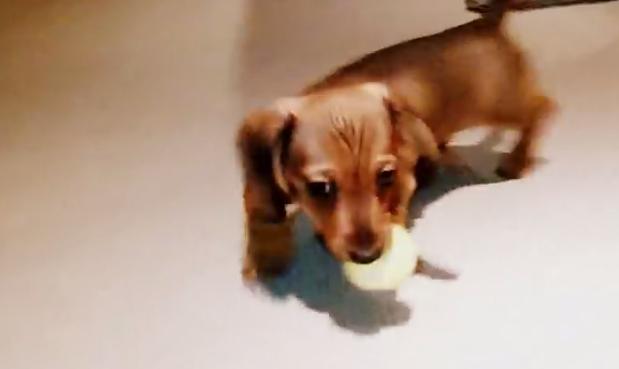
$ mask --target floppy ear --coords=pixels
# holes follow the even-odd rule
[[[402,150],[406,151],[415,150],[418,155],[436,162],[439,158],[440,154],[436,140],[432,132],[425,122],[415,114],[413,108],[407,106],[402,102],[400,98],[391,91],[385,85],[374,83],[370,83],[365,88],[381,97],[387,109],[398,140],[401,142]],[[411,152],[409,154],[413,155],[415,153]]]
[[[438,160],[439,154],[438,147],[433,134],[425,122],[416,115],[413,108],[406,105],[399,96],[383,83],[377,82],[370,82],[360,85],[363,90],[378,98],[382,99],[389,113],[391,121],[394,125],[396,133],[399,133],[401,140],[407,141],[406,144],[412,145],[420,155],[431,160]]]
[[[433,161],[438,161],[440,154],[434,135],[426,123],[412,112],[405,110],[399,113],[399,120],[396,124],[402,125],[401,129],[404,133],[413,143],[421,157],[423,157]]]
[[[436,141],[432,132],[422,119],[418,118],[415,114],[407,110],[395,111],[391,114],[397,116],[396,127],[401,132],[400,136],[404,137],[404,143],[399,150],[400,156],[406,158],[410,163],[414,160],[414,174],[417,184],[417,188],[421,188],[430,184],[437,174],[440,152]]]
[[[379,83],[369,83],[362,86],[365,91],[373,95],[383,103],[388,114],[391,131],[391,141],[392,149],[397,158],[398,167],[402,169],[396,179],[397,183],[389,201],[390,212],[394,223],[405,225],[409,222],[409,210],[410,200],[414,190],[426,181],[424,173],[420,173],[419,168],[427,166],[431,167],[433,162],[438,161],[439,151],[434,136],[425,122],[416,115],[412,108],[407,105],[406,101],[393,92],[387,85]]]
[[[293,113],[276,107],[254,112],[248,115],[244,121],[237,135],[237,145],[241,158],[245,184],[244,195],[245,209],[249,218],[258,218],[262,221],[277,222],[286,218],[285,206],[288,202],[287,187],[283,178],[282,169],[285,163],[296,120]]]
[[[296,121],[294,113],[275,108],[253,112],[244,121],[238,133],[237,144],[243,166],[244,186],[244,203],[246,216],[247,242],[242,274],[246,280],[251,281],[259,277],[274,275],[281,273],[289,266],[294,254],[291,220],[287,219],[286,206],[289,201],[282,173]]]

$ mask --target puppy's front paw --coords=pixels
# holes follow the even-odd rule
[[[242,272],[241,272],[243,280],[246,284],[251,284],[255,283],[258,279],[258,272],[256,267],[251,257],[246,256],[244,261],[243,264]]]
[[[507,179],[517,179],[521,178],[528,173],[528,171],[532,169],[534,162],[534,160],[528,157],[517,155],[511,155],[505,158],[505,159],[497,169],[496,174],[501,177]]]
[[[252,282],[258,279],[274,277],[285,273],[291,265],[294,255],[293,234],[291,225],[289,220],[281,223],[254,223],[249,226],[248,243],[242,273],[243,279],[247,282]]]
[[[424,258],[420,258],[415,270],[414,273],[418,274],[423,275],[431,279],[440,280],[454,280],[458,279],[459,275],[458,273],[454,271],[430,262]]]

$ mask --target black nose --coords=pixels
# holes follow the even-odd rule
[[[360,264],[368,264],[374,261],[380,257],[381,251],[377,249],[357,249],[349,251],[350,259],[354,262]]]

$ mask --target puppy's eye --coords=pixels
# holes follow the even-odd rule
[[[328,181],[316,181],[312,182],[307,182],[307,188],[308,194],[313,198],[322,200],[329,199],[335,196],[336,192],[336,186],[334,182]]]
[[[380,171],[379,172],[377,176],[377,186],[381,189],[385,189],[391,186],[392,186],[395,181],[396,175],[396,171],[397,170],[389,168],[391,169],[384,169]]]

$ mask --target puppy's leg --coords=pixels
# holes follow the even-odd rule
[[[537,96],[529,106],[528,110],[520,130],[520,138],[518,142],[511,153],[506,156],[497,170],[497,174],[505,178],[513,179],[520,178],[528,172],[532,167],[534,163],[534,153],[537,148],[537,144],[546,124],[548,117],[554,110],[554,104],[551,99],[544,96]]]
[[[294,253],[291,221],[287,219],[286,206],[289,201],[289,197],[278,184],[275,176],[274,151],[290,135],[286,134],[293,125],[288,118],[277,113],[268,111],[254,113],[245,120],[238,134],[237,143],[241,156],[244,172],[244,205],[246,216],[247,245],[242,273],[245,280],[252,280],[258,277],[266,277],[282,273],[289,266]]]
[[[424,258],[420,256],[417,266],[413,273],[423,275],[431,279],[440,280],[454,280],[458,279],[458,274],[455,272],[446,268],[430,262]]]
[[[274,192],[272,188],[265,188],[258,183],[254,182],[247,185],[244,196],[247,220],[247,245],[244,260],[242,274],[245,280],[250,281],[260,277],[270,277],[283,273],[288,267],[293,257],[293,243],[292,220],[286,217],[286,201],[283,195]]]
[[[539,123],[536,123],[521,130],[519,140],[512,152],[507,155],[501,163],[496,173],[503,178],[512,179],[520,178],[525,175],[527,171],[531,168],[534,162],[533,151],[534,143],[539,134]]]

